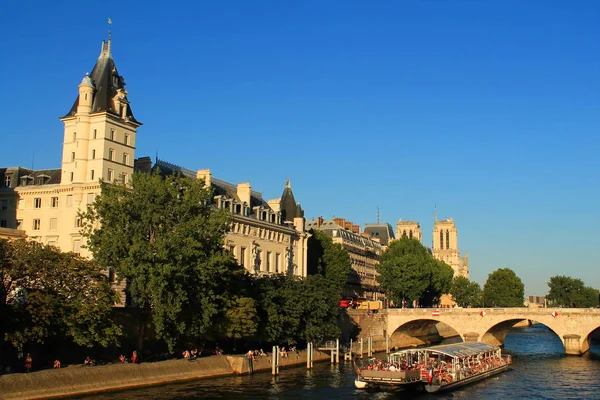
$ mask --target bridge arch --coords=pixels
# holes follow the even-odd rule
[[[589,350],[590,334],[600,326],[600,309],[594,308],[590,309],[534,308],[455,308],[451,309],[385,309],[387,332],[392,332],[398,338],[404,334],[404,341],[409,336],[421,338],[431,334],[430,330],[437,325],[435,321],[444,323],[460,336],[465,341],[483,341],[499,345],[503,344],[507,333],[517,322],[526,320],[535,321],[546,326],[559,337],[563,344],[566,354],[575,355],[581,355]],[[416,339],[407,345],[420,344]]]
[[[403,322],[392,331],[390,329],[390,346],[398,348],[427,345],[441,342],[442,340],[463,341],[460,333],[453,327],[444,322],[430,318],[419,318]]]
[[[592,329],[586,334],[581,338],[581,344],[582,352],[587,352],[590,348],[590,343],[593,335],[595,334],[599,339],[600,337],[600,320],[597,327]]]

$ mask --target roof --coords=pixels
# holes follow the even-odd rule
[[[9,174],[12,176],[10,188],[13,188],[25,186],[35,186],[55,184],[59,184],[61,181],[61,169],[51,169],[35,170],[22,167],[13,167],[9,168],[0,168],[0,186],[4,187],[4,177]]]
[[[313,220],[307,221],[305,226],[306,230],[314,229],[323,231],[333,238],[338,237],[349,241],[380,250],[381,250],[381,243],[365,237],[342,227],[338,224],[331,220],[326,220],[321,223],[317,220]]]
[[[368,234],[372,237],[376,237],[379,238],[382,245],[387,245],[391,239],[395,239],[394,231],[391,225],[387,223],[372,223],[370,224],[366,224],[363,231]]]
[[[221,195],[225,195],[230,198],[240,201],[237,192],[237,185],[213,177],[211,180],[211,184],[215,196]],[[190,178],[196,179],[196,172],[165,161],[157,158],[154,168],[159,168],[162,173],[167,175],[174,172],[179,173]],[[251,193],[251,197],[249,205],[252,211],[254,207],[259,206],[266,208],[270,208],[267,202],[262,198],[262,193],[252,190]]]
[[[280,200],[282,216],[282,221],[291,221],[295,218],[304,218],[304,212],[300,205],[300,203],[296,203],[291,187],[290,180],[288,179],[282,195]]]
[[[460,343],[450,344],[408,350],[412,352],[419,351],[426,351],[430,353],[437,353],[446,355],[452,357],[465,357],[477,355],[483,352],[489,352],[498,350],[500,348],[494,345],[481,342],[464,342]],[[399,354],[404,352],[407,350],[394,353],[395,354]]]
[[[125,88],[126,83],[123,77],[119,75],[114,61],[111,54],[111,40],[102,42],[102,51],[88,79],[87,75],[81,83],[88,83],[90,79],[95,90],[92,105],[92,113],[105,112],[118,116],[120,115],[113,108],[113,99],[120,89],[124,95],[125,100],[127,100]],[[74,116],[76,114],[79,101],[78,95],[73,105],[69,112],[63,118]],[[129,104],[127,108],[126,117],[132,122],[139,123],[135,118]]]

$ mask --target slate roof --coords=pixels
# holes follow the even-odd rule
[[[126,84],[124,78],[118,74],[115,63],[112,57],[110,48],[111,46],[111,41],[102,41],[102,51],[90,75],[91,81],[95,89],[92,107],[92,113],[107,112],[119,117],[119,114],[113,109],[112,100],[118,89],[124,89]],[[62,118],[67,118],[76,114],[77,108],[79,101],[78,95],[70,111]],[[135,118],[129,104],[128,106],[126,116],[133,122],[140,124]]]
[[[215,196],[224,195],[237,201],[241,201],[237,194],[237,185],[212,177],[211,180],[211,184]],[[179,173],[190,178],[196,178],[196,172],[162,160],[157,159],[154,168],[159,168],[162,174],[168,175],[174,172]],[[266,208],[270,208],[267,202],[262,198],[262,193],[252,190],[250,204],[251,211],[253,214],[253,207],[260,206]]]
[[[367,225],[366,223],[363,231],[373,237],[379,238],[382,245],[387,246],[391,239],[395,239],[394,231],[391,225],[387,223],[372,223]]]
[[[357,243],[376,248],[381,249],[381,243],[368,238],[344,228],[332,220],[324,220],[320,225],[318,220],[314,220],[306,221],[305,228],[307,231],[311,229],[320,230],[325,232],[332,237],[341,237],[344,239]]]
[[[22,167],[12,167],[10,168],[0,168],[0,185],[4,187],[4,179],[7,174],[11,174],[12,176],[10,189],[11,188],[26,186],[35,186],[55,184],[59,184],[61,181],[61,169],[54,169],[34,170]],[[22,185],[23,179],[24,177],[27,185]]]
[[[304,212],[299,203],[296,203],[291,187],[289,179],[286,182],[286,186],[280,199],[282,218],[283,221],[293,221],[293,218],[304,218]]]

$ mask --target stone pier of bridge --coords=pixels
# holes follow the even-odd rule
[[[444,339],[451,339],[457,341],[479,341],[502,346],[506,335],[515,325],[531,322],[544,324],[562,340],[566,355],[581,355],[589,350],[590,334],[600,327],[600,309],[594,308],[444,308],[437,309],[425,308],[390,308],[369,314],[361,310],[348,310],[349,315],[360,328],[359,337],[373,337],[376,342],[385,344],[387,335],[389,346],[398,348],[432,344]]]

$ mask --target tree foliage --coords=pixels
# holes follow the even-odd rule
[[[598,290],[590,287],[585,287],[582,280],[565,276],[553,276],[548,283],[550,290],[547,296],[547,300],[550,301],[553,306],[572,307],[594,307],[598,306]]]
[[[319,274],[325,277],[331,284],[330,290],[341,295],[343,289],[352,270],[350,257],[347,251],[339,244],[334,244],[332,238],[324,232],[319,230],[310,230],[311,237],[308,240],[308,254],[307,254],[309,274]]]
[[[277,275],[255,278],[254,283],[258,300],[258,312],[260,323],[258,336],[260,340],[268,343],[293,345],[302,341],[307,342],[318,342],[339,336],[338,320],[339,315],[337,302],[340,294],[331,289],[331,282],[318,273],[303,279],[291,276]]]
[[[290,344],[295,344],[300,336],[303,308],[301,280],[293,276],[277,275],[255,278],[256,294],[258,301],[259,316],[261,323],[259,329],[259,338],[269,343]]]
[[[111,343],[116,343],[122,329],[112,321],[111,308],[118,299],[101,267],[73,253],[62,253],[55,247],[42,245],[33,241],[18,240],[11,242],[0,240],[0,277],[2,284],[0,288],[0,313],[2,317],[1,335],[20,350],[26,343],[38,342],[42,343],[49,337],[65,337],[80,345],[89,346],[96,344],[106,346]]]
[[[163,177],[156,171],[152,174],[133,174],[130,188],[121,184],[101,183],[102,192],[83,214],[84,235],[88,238],[89,248],[100,264],[115,271],[119,279],[127,281],[129,294],[142,310],[146,320],[141,323],[151,322],[158,337],[164,339],[171,350],[183,336],[209,336],[215,322],[224,318],[231,294],[228,289],[244,272],[237,264],[229,252],[224,251],[222,241],[229,224],[229,214],[224,210],[218,210],[211,206],[212,192],[204,186],[204,181],[174,175]]]
[[[418,240],[404,237],[391,243],[387,250],[382,254],[380,263],[377,268],[379,274],[377,278],[389,298],[399,304],[403,301],[410,303],[414,300],[418,300],[423,305],[431,305],[437,302],[442,294],[447,292],[450,288],[453,274],[452,268],[442,261],[436,260]]]
[[[479,284],[471,281],[467,278],[462,276],[458,276],[453,279],[452,285],[449,292],[452,296],[453,300],[461,307],[469,307],[467,306],[477,307],[481,305],[482,290]]]
[[[502,268],[490,273],[483,289],[482,300],[484,306],[503,307],[522,307],[524,304],[524,286],[520,278],[510,268]]]

